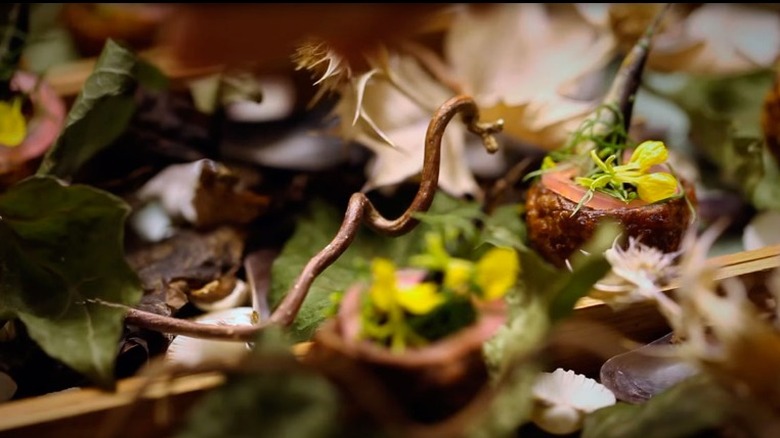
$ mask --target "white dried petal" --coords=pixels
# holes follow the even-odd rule
[[[197,219],[197,213],[194,203],[196,192],[203,170],[203,166],[207,164],[207,160],[203,159],[188,163],[170,165],[161,171],[147,182],[137,193],[138,199],[144,203],[155,201],[159,202],[162,207],[169,216],[174,219],[183,219],[190,223],[195,223]]]
[[[534,423],[543,430],[549,433],[559,435],[567,435],[577,431],[582,427],[582,414],[574,408],[564,405],[551,405],[551,406],[535,409],[533,416]]]
[[[173,340],[166,351],[165,358],[166,362],[187,367],[194,367],[205,364],[226,365],[236,364],[251,350],[246,342],[225,340],[204,339],[178,335]],[[250,307],[238,307],[229,309],[212,312],[197,317],[193,320],[204,324],[214,324],[236,326],[244,326],[256,323],[258,319],[254,310]]]
[[[249,300],[250,291],[247,283],[239,279],[238,279],[232,291],[225,297],[216,301],[209,302],[192,298],[191,300],[194,305],[201,310],[210,312],[230,309],[247,304]]]
[[[533,387],[533,395],[535,399],[535,405],[532,416],[532,421],[545,431],[556,434],[568,434],[581,428],[585,415],[598,409],[616,404],[616,397],[609,389],[592,379],[571,370],[564,370],[558,367],[553,373],[540,373]]]
[[[773,245],[780,244],[780,230],[777,225],[780,224],[780,212],[776,211],[765,211],[758,214],[752,218],[748,225],[744,227],[742,239],[745,250],[753,250]]]

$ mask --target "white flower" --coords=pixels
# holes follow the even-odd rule
[[[563,435],[577,431],[581,428],[585,415],[599,409],[616,404],[616,397],[609,389],[592,379],[558,367],[553,373],[541,373],[534,384],[533,389],[535,403],[532,415],[532,421],[540,428],[550,433]]]
[[[658,300],[662,290],[678,272],[676,261],[681,252],[666,253],[656,248],[642,244],[639,240],[633,237],[629,237],[629,245],[625,248],[621,247],[616,239],[612,247],[605,252],[604,256],[613,268],[608,275],[594,286],[594,291],[591,295],[613,306],[619,306],[635,302]]]

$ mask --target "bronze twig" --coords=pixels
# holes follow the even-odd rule
[[[342,224],[336,235],[329,244],[309,260],[284,298],[269,318],[251,326],[230,326],[199,323],[178,318],[159,315],[132,308],[128,309],[125,321],[129,324],[166,333],[185,335],[194,337],[246,341],[252,340],[258,331],[272,324],[287,327],[294,321],[314,280],[343,254],[357,235],[360,225],[364,223],[378,232],[391,236],[400,236],[412,230],[419,223],[413,214],[427,211],[432,204],[438,185],[442,139],[446,128],[455,115],[460,113],[469,131],[480,136],[488,152],[493,154],[498,148],[497,142],[493,135],[502,129],[504,122],[480,123],[478,106],[470,96],[460,95],[449,99],[435,112],[429,124],[425,139],[423,167],[418,191],[407,210],[396,219],[390,220],[384,217],[371,202],[365,193],[357,192],[351,196]]]

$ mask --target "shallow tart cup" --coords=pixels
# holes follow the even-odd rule
[[[482,346],[506,320],[504,300],[499,300],[478,308],[478,316],[473,324],[443,338],[421,347],[410,347],[399,353],[394,352],[385,346],[360,338],[360,314],[361,296],[369,290],[361,283],[348,289],[343,298],[336,316],[324,322],[314,335],[311,349],[307,355],[306,360],[315,362],[328,361],[356,366],[367,371],[398,404],[412,421],[431,423],[443,420],[467,405],[488,382],[488,375],[482,352]],[[417,271],[398,271],[399,282],[422,281],[422,274]]]
[[[40,77],[32,73],[24,71],[17,71],[10,82],[12,91],[22,93],[27,97],[32,105],[32,114],[26,120],[26,136],[21,144],[14,146],[0,145],[0,190],[34,173],[46,151],[52,146],[58,137],[63,127],[66,115],[66,106],[64,101],[49,84]]]

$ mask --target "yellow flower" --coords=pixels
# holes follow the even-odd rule
[[[634,151],[628,163],[638,165],[641,173],[645,173],[653,166],[664,163],[668,157],[668,152],[663,142],[659,141],[645,141],[638,146]]]
[[[395,294],[396,284],[395,267],[392,262],[386,259],[377,258],[373,261],[372,266],[373,283],[369,292],[373,304],[378,308],[384,311],[388,311],[391,307],[393,298]]]
[[[668,198],[674,196],[677,192],[678,183],[675,177],[669,173],[665,172],[658,172],[639,176],[633,182],[637,188],[637,192],[640,198],[646,202],[651,203],[657,202]]]
[[[466,260],[456,258],[452,258],[446,266],[444,276],[443,283],[445,287],[450,288],[458,292],[464,291],[468,288],[474,267],[472,263]]]
[[[397,293],[395,298],[399,306],[410,313],[419,315],[426,314],[437,307],[444,302],[444,297],[438,293],[435,283],[423,282],[402,290],[396,289]]]
[[[11,103],[0,101],[0,144],[9,147],[15,147],[21,144],[27,136],[26,122],[21,110],[22,100],[16,97]]]
[[[401,290],[397,284],[394,265],[389,259],[377,258],[372,262],[373,283],[369,292],[373,304],[380,310],[386,312],[391,312],[397,309],[402,309],[414,314],[426,314],[444,302],[444,297],[437,292],[436,284],[426,282],[417,284]]]
[[[482,297],[487,300],[490,301],[503,297],[506,293],[515,283],[520,271],[520,266],[517,254],[513,249],[497,247],[490,250],[477,262],[475,282],[482,291]]]

